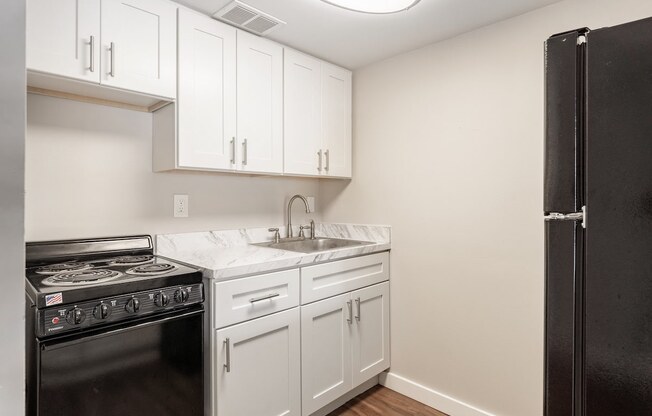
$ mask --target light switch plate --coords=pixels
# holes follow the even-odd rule
[[[175,218],[184,218],[188,217],[189,205],[189,199],[188,195],[178,194],[174,194],[174,205],[173,212]]]

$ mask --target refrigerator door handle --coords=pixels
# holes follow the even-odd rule
[[[582,221],[582,227],[586,229],[587,221],[587,211],[586,206],[583,206],[581,212],[569,213],[566,214],[562,213],[552,212],[543,217],[546,221],[550,221],[554,220],[561,221]]]

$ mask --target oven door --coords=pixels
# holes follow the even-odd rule
[[[192,310],[173,313],[123,325],[43,342],[39,345],[38,416],[139,416],[146,415],[169,416],[203,416],[203,309],[199,307]]]

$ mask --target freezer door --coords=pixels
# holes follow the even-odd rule
[[[594,31],[588,34],[587,159],[587,197],[588,219],[586,234],[586,307],[585,350],[586,416],[652,416],[652,18],[624,25]]]
[[[576,212],[581,206],[579,199],[581,193],[578,173],[581,166],[581,126],[579,112],[582,104],[581,95],[582,76],[581,72],[582,60],[579,56],[578,39],[580,32],[576,31],[550,37],[545,44],[545,72],[546,82],[545,91],[546,97],[545,112],[545,150],[544,207],[545,213],[556,212],[563,213]]]

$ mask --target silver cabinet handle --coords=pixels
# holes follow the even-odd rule
[[[231,146],[231,151],[232,155],[230,160],[231,164],[235,164],[236,156],[236,148],[235,137],[233,137],[230,142]]]
[[[230,347],[230,338],[226,338],[223,342],[224,345],[226,349],[226,361],[224,365],[223,366],[226,370],[227,373],[230,373],[231,369]]]
[[[115,77],[115,45],[113,41],[112,43],[111,41],[109,50],[110,52],[110,69],[109,74],[111,77]]]
[[[92,34],[90,37],[90,64],[89,68],[90,72],[94,72],[95,67],[94,63],[95,45],[95,38]]]
[[[351,325],[353,321],[352,316],[352,301],[348,300],[350,301],[347,301],[348,315],[347,322]]]
[[[318,171],[321,172],[322,170],[322,151],[321,149],[317,152],[318,156]]]
[[[271,294],[270,294],[256,298],[252,298],[248,301],[251,303],[255,303],[261,301],[275,298],[281,295],[278,293],[273,293]]]
[[[243,147],[243,156],[242,163],[243,165],[247,165],[248,153],[247,143],[247,139],[245,138],[243,141],[242,145]]]
[[[326,171],[328,172],[329,171],[330,163],[330,154],[328,148],[325,152],[326,161],[325,170]]]
[[[360,321],[361,315],[361,298],[359,297],[355,299],[356,307],[357,311],[357,315],[355,316],[355,320]]]

